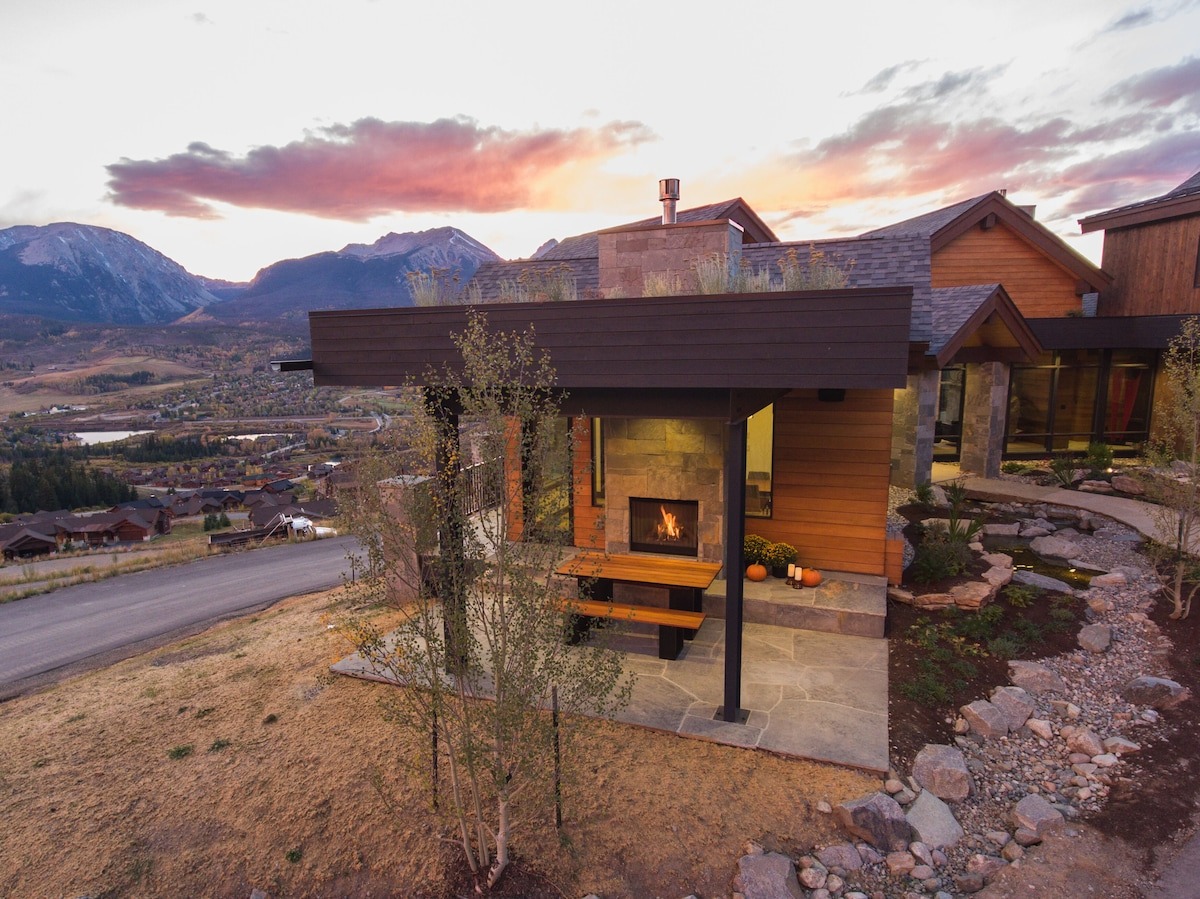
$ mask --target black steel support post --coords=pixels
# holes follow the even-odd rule
[[[724,470],[726,539],[724,564],[726,584],[726,611],[724,701],[716,716],[721,721],[744,723],[748,714],[740,708],[742,664],[743,587],[744,556],[745,486],[747,424],[744,418],[726,425],[725,463]]]
[[[461,473],[461,453],[459,437],[459,417],[456,400],[426,389],[426,403],[434,419],[438,434],[435,464],[435,477],[437,500],[439,557],[435,577],[439,598],[442,602],[447,656],[446,663],[448,673],[456,673],[467,663],[465,627],[466,595],[466,573],[464,539],[464,524],[460,499]]]

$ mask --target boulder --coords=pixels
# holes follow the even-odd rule
[[[983,528],[983,534],[990,536],[1017,536],[1021,526],[1019,522],[1012,522],[1010,523],[993,523],[985,524]]]
[[[1009,568],[1013,568],[1013,559],[1010,555],[999,552],[989,552],[981,554],[981,559],[991,567]]]
[[[1015,686],[1007,686],[994,689],[989,699],[1004,714],[1010,731],[1015,731],[1025,724],[1035,710],[1035,704],[1026,690]]]
[[[1132,703],[1149,706],[1156,709],[1170,709],[1185,701],[1190,695],[1190,691],[1175,681],[1164,678],[1149,676],[1139,676],[1124,687],[1121,694],[1123,698]]]
[[[885,862],[890,876],[895,877],[906,875],[910,873],[916,865],[916,861],[913,855],[907,851],[895,851],[887,854],[885,858]]]
[[[1070,733],[1066,740],[1066,745],[1069,752],[1077,752],[1092,757],[1100,755],[1105,751],[1103,742],[1100,737],[1088,728],[1080,728]]]
[[[977,873],[983,876],[985,883],[989,882],[998,872],[1008,865],[1002,858],[977,853],[971,856],[966,867],[967,873]]]
[[[802,865],[797,875],[798,882],[808,890],[817,890],[825,887],[829,875],[826,867],[818,861],[810,857],[805,857],[802,861]]]
[[[734,889],[746,899],[803,899],[804,894],[798,881],[794,863],[786,856],[776,852],[744,856],[738,860],[738,871],[733,882]]]
[[[1113,475],[1111,482],[1112,487],[1119,492],[1130,495],[1139,496],[1144,495],[1145,490],[1141,483],[1135,478],[1125,475]]]
[[[887,852],[905,849],[911,840],[911,828],[900,805],[892,798],[880,791],[867,796],[839,804],[834,808],[835,820],[850,835],[866,841],[882,851]]]
[[[1030,549],[1040,557],[1063,561],[1073,558],[1079,551],[1079,547],[1070,540],[1060,535],[1036,537],[1030,543]]]
[[[815,852],[815,856],[827,869],[838,868],[847,871],[856,871],[862,868],[862,859],[857,849],[852,844],[844,843],[823,848]]]
[[[1013,823],[1019,830],[1023,829],[1031,832],[1039,838],[1063,825],[1065,820],[1061,812],[1056,809],[1045,799],[1039,795],[1033,794],[1026,796],[1017,803],[1012,814]],[[1020,834],[1013,835],[1020,843]]]
[[[1120,736],[1113,736],[1104,740],[1103,743],[1106,752],[1118,755],[1131,754],[1141,751],[1141,746],[1137,743]]]
[[[1045,590],[1069,594],[1073,592],[1073,588],[1064,581],[1034,572],[1027,569],[1019,569],[1014,572],[1013,580],[1019,583],[1027,584]]]
[[[1066,689],[1065,685],[1057,673],[1045,666],[1034,662],[1013,660],[1008,663],[1009,677],[1013,684],[1036,696],[1045,693],[1063,693]]]
[[[949,591],[954,603],[958,608],[966,610],[978,610],[992,601],[998,592],[998,585],[988,582],[973,581],[955,586]]]
[[[1008,732],[1007,719],[1002,711],[990,702],[986,700],[977,700],[960,708],[960,712],[969,725],[971,730],[985,738],[1004,737]]]
[[[912,605],[917,608],[922,609],[941,609],[949,607],[955,604],[955,599],[950,593],[928,593],[926,594],[918,594],[913,599]]]
[[[921,793],[908,809],[906,816],[916,838],[923,844],[937,848],[949,848],[957,844],[964,837],[964,832],[946,803],[927,790]]]
[[[960,801],[969,797],[973,789],[973,783],[962,752],[958,748],[948,745],[928,744],[919,751],[912,766],[912,775],[926,792],[932,792],[934,796],[953,801]]]
[[[1004,567],[998,566],[994,566],[985,571],[982,576],[985,581],[995,590],[1002,588],[1012,581],[1014,574],[1013,568],[1009,566]]]
[[[1107,651],[1111,643],[1112,635],[1112,626],[1101,624],[1085,625],[1077,634],[1077,641],[1082,648],[1093,653],[1101,653]]]
[[[1025,722],[1025,726],[1036,736],[1041,739],[1048,741],[1052,739],[1053,735],[1053,730],[1052,725],[1048,720],[1031,718]]]
[[[1124,586],[1128,584],[1128,579],[1125,574],[1119,571],[1112,571],[1107,573],[1094,576],[1089,580],[1089,586],[1095,588],[1112,588]]]

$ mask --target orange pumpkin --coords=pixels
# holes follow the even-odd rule
[[[822,575],[818,570],[810,568],[803,568],[800,579],[804,587],[817,587],[822,581]]]
[[[746,576],[749,580],[758,582],[766,579],[768,573],[766,567],[761,564],[755,563],[748,566],[746,570]]]

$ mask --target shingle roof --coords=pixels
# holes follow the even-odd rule
[[[796,249],[802,266],[808,261],[810,252],[818,252],[847,274],[847,288],[912,286],[913,294],[910,341],[927,343],[931,335],[930,301],[931,277],[931,259],[928,238],[920,236],[865,237],[811,241],[764,243],[744,246],[742,253],[742,264],[771,270],[775,281],[779,276],[778,262],[792,249]]]
[[[880,228],[865,232],[862,237],[922,236],[928,238],[952,222],[971,208],[988,198],[991,194],[985,194],[927,213]]]
[[[1154,219],[1155,207],[1164,206],[1164,218],[1171,214],[1191,213],[1195,204],[1191,202],[1192,198],[1200,198],[1200,170],[1174,189],[1162,195],[1089,215],[1079,220],[1085,234],[1106,224],[1110,227],[1118,227],[1124,224],[1135,224]]]
[[[930,298],[932,330],[928,354],[936,355],[960,330],[981,306],[989,300],[1000,288],[999,283],[985,284],[932,289]]]

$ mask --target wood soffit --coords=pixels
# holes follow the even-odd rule
[[[955,361],[966,361],[959,358],[961,351],[970,347],[976,357],[990,349],[1004,351],[991,361],[1012,361],[1000,357],[1011,355],[1010,350],[1017,349],[1025,361],[1033,361],[1043,350],[1040,342],[1003,287],[998,287],[986,301],[980,305],[956,333],[936,354],[938,366],[943,367]]]

